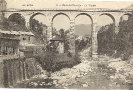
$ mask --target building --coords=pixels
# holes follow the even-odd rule
[[[56,51],[59,53],[64,53],[64,39],[61,38],[56,36],[57,37],[52,38],[50,41],[54,44],[55,44]]]
[[[15,32],[8,31],[0,30],[0,55],[16,55],[20,52],[18,52],[19,48],[19,41],[20,43],[19,37],[19,33]]]
[[[20,35],[20,45],[25,46],[30,45],[28,44],[33,44],[34,38],[34,34],[31,32],[18,31]]]
[[[83,38],[83,36],[81,35],[75,35],[75,40],[79,39],[80,40],[84,39]]]
[[[7,7],[7,4],[5,0],[0,0],[0,11],[5,11]]]
[[[6,55],[10,56],[8,55],[13,56],[21,56],[19,57],[25,56],[23,57],[28,56],[33,56],[34,47],[35,48],[40,47],[40,46],[33,44],[34,40],[34,34],[31,32],[15,31],[11,31],[1,30],[0,28],[0,56],[8,56]]]
[[[31,32],[18,31],[20,35],[20,40],[19,51],[19,55],[22,57],[30,58],[31,57],[37,55],[42,52],[43,47],[44,49],[44,44],[37,43],[37,42],[33,33]]]
[[[20,33],[20,38],[19,51],[19,55],[22,56],[27,56],[25,57],[29,56],[33,56],[33,49],[32,48],[28,48],[34,46],[33,41],[34,43],[34,34],[31,32],[18,31],[19,35]]]

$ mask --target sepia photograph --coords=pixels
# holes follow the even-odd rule
[[[133,1],[80,1],[67,1],[59,0],[61,1],[43,0],[0,0],[0,88],[29,89],[94,89],[112,89],[133,90]]]

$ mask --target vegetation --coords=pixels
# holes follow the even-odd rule
[[[84,39],[80,40],[76,39],[78,40],[75,40],[75,50],[76,52],[80,52],[80,51],[85,49],[87,47],[91,45],[91,38],[86,38],[86,40]]]
[[[56,41],[53,41],[49,44],[47,46],[46,52],[45,50],[42,54],[39,54],[41,55],[35,58],[39,61],[39,62],[43,68],[45,70],[49,72],[52,72],[57,71],[63,68],[67,68],[66,67],[68,68],[73,66],[79,63],[80,63],[79,55],[75,55],[77,56],[71,54],[71,52],[69,52],[70,47],[69,46],[68,36],[67,35],[68,31],[64,31],[63,29],[60,29],[59,34],[56,32],[53,34],[61,38],[63,41],[60,41],[65,43],[64,46],[65,53],[58,53],[55,51],[56,45],[53,43]]]
[[[37,61],[39,62],[43,69],[49,72],[52,72],[57,71],[63,68],[68,68],[72,67],[77,64],[81,62],[80,61],[79,56],[75,56],[71,57],[71,58],[66,55],[68,54],[57,54],[53,52],[46,52],[46,53],[37,57],[36,58]]]
[[[26,26],[24,26],[20,24],[19,24],[16,22],[15,21],[13,22],[8,19],[4,17],[2,22],[0,22],[0,28],[5,30],[9,30],[20,31],[29,31]]]
[[[34,35],[34,36],[36,40],[35,39],[36,42],[35,43],[45,44],[45,46],[47,42],[46,38],[47,40],[47,34],[46,36],[47,30],[47,26],[46,25],[41,23],[37,20],[35,19],[31,19],[30,24],[30,29]]]
[[[132,26],[133,20],[133,15],[131,15],[128,19],[128,20],[121,21],[119,25],[119,32],[117,36],[116,43],[117,41],[116,46],[117,47],[119,48],[116,48],[117,52],[117,55],[115,56],[120,57],[121,56],[123,60],[127,60],[129,57],[133,52],[132,53],[133,47],[133,29],[132,31],[133,25]]]
[[[20,15],[22,14],[17,13],[13,13],[15,14],[10,15],[8,19],[10,22],[13,22],[19,25],[25,26],[25,19]]]
[[[109,24],[111,25],[102,26],[98,32],[97,38],[98,40],[98,54],[102,55],[100,54],[106,54],[110,56],[111,55],[114,53],[114,48],[113,44],[114,40],[114,35],[115,25],[113,24]]]
[[[59,31],[53,30],[53,36],[57,36],[63,40],[62,42],[64,42],[64,47],[65,53],[61,54],[56,53],[54,50],[55,47],[51,48],[51,43],[49,44],[46,42],[47,36],[46,37],[47,26],[41,23],[37,20],[35,19],[31,19],[30,25],[30,29],[34,34],[36,38],[36,41],[41,42],[41,44],[47,45],[48,46],[44,47],[42,52],[38,52],[37,56],[35,56],[37,62],[39,62],[44,70],[47,70],[48,72],[55,71],[59,70],[66,67],[71,67],[78,63],[80,63],[79,55],[76,55],[76,56],[72,54],[69,50],[70,50],[70,44],[72,44],[68,41],[70,40],[68,33],[69,35],[69,30],[60,29]],[[7,20],[7,18],[3,18],[3,22],[2,20],[0,28],[4,28],[4,30],[8,30],[25,31],[30,31],[26,28],[25,23],[25,21],[23,17],[19,14],[15,14],[11,15]],[[30,66],[30,70],[33,71],[32,68],[32,66]],[[32,71],[29,75],[29,76],[33,75]]]
[[[120,57],[124,60],[128,60],[129,56],[133,53],[133,29],[132,31],[133,25],[133,15],[132,15],[127,19],[129,20],[124,20],[119,23],[119,28],[116,28],[115,25],[113,24],[108,25],[108,28],[106,28],[106,26],[101,27],[98,33],[98,54],[102,55],[106,54],[106,55],[115,57],[118,58],[116,57]],[[119,29],[119,32],[117,33],[114,32],[116,31],[114,30]]]

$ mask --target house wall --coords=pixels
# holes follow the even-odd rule
[[[32,44],[34,40],[34,36],[28,35],[21,35],[20,38],[20,44],[24,45],[24,44],[28,43],[26,44]],[[30,38],[30,39],[29,40],[29,38]]]
[[[0,55],[11,55],[18,54],[18,52],[19,40],[8,39],[4,38],[6,39],[0,38]]]

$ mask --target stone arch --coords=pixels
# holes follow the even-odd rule
[[[89,20],[90,18],[90,23],[91,27],[90,25],[90,30],[88,29],[92,35],[91,31],[92,33],[93,29],[93,20],[91,16],[92,15],[90,15],[87,13],[80,13],[76,15],[74,19],[75,24],[76,22],[75,21],[77,20],[75,19],[81,15],[85,15]],[[74,28],[75,32],[76,34],[76,27],[75,26],[77,25],[74,26],[75,30]],[[90,33],[85,33],[88,34]]]
[[[75,34],[74,32],[75,36],[75,52],[80,52],[80,50],[82,50],[86,48],[87,47],[93,46],[92,45],[91,41],[92,43],[92,37],[93,25],[93,21],[92,16],[91,16],[87,13],[82,12],[84,13],[79,13],[75,16],[74,20],[75,24],[74,26],[74,30]],[[79,20],[82,20],[82,18],[85,20],[81,21]],[[81,47],[78,46],[82,45],[81,46]],[[86,45],[85,43],[86,41]]]
[[[98,16],[106,15],[110,17],[113,21],[113,23],[115,23],[115,19],[113,15],[109,13],[103,13]]]
[[[97,35],[95,39],[97,39],[97,54],[100,55],[112,55],[113,53],[112,54],[113,50],[112,52],[113,48],[112,47],[114,46],[112,46],[114,31],[114,26],[116,22],[115,18],[112,14],[108,13],[104,13],[100,14],[98,18],[103,15],[107,16],[112,20],[110,24],[110,20],[106,21],[108,22],[102,23],[101,20],[99,24],[98,25],[97,23],[96,29],[97,33],[95,34]],[[98,20],[99,21],[97,18],[97,22],[98,24]],[[107,42],[108,39],[110,42]]]
[[[51,22],[53,22],[54,18],[59,15],[64,15],[70,20],[69,14],[68,16],[66,13],[59,12],[61,13],[59,13],[55,14],[52,18]]]
[[[48,20],[48,19],[46,15],[42,13],[36,13],[32,15],[29,20],[29,24],[31,25],[31,21],[34,17],[38,15],[42,15],[47,18],[47,22]]]
[[[121,17],[120,15],[119,22],[123,21],[122,20],[122,18],[124,15],[128,15],[130,17],[133,15],[130,13],[127,13],[123,14]]]
[[[74,18],[74,22],[76,18],[81,15],[85,15],[89,17],[91,19],[91,23],[93,23],[93,19],[92,19],[91,15],[90,15],[86,13],[80,13]]]
[[[70,23],[70,18],[68,14],[60,12],[61,13],[57,13],[54,15],[53,16],[51,20],[51,26],[53,31],[53,24],[54,26],[53,22],[56,17],[60,15],[63,15],[67,17],[69,21],[69,25]]]
[[[48,19],[46,15],[43,13],[37,12],[33,14],[32,14],[29,19],[29,26],[30,30],[34,35],[35,36],[34,39],[36,40],[33,40],[37,42],[35,43],[44,44],[45,43],[46,45],[47,39],[48,25]],[[34,18],[37,16],[38,16],[40,17]],[[35,22],[36,22],[37,23],[32,23]],[[39,16],[40,14],[41,16]],[[35,21],[34,20],[35,18]]]
[[[79,13],[79,15],[78,13],[74,19],[74,23],[75,22],[76,18],[81,15],[86,15],[88,18],[89,16],[89,18],[91,21],[91,33],[93,30],[93,21],[94,23],[92,16],[87,13]]]
[[[21,16],[19,17],[23,20],[24,26],[26,25],[26,21],[24,16],[22,14],[18,13],[14,13],[10,15],[9,14],[8,20],[13,21],[11,22],[15,22],[16,19],[14,18],[18,18],[13,16],[16,15]],[[22,24],[19,22],[18,20],[18,24]]]
[[[31,19],[35,16],[41,14],[39,15],[44,15],[46,18],[46,15],[42,13],[35,13],[29,18]]]

